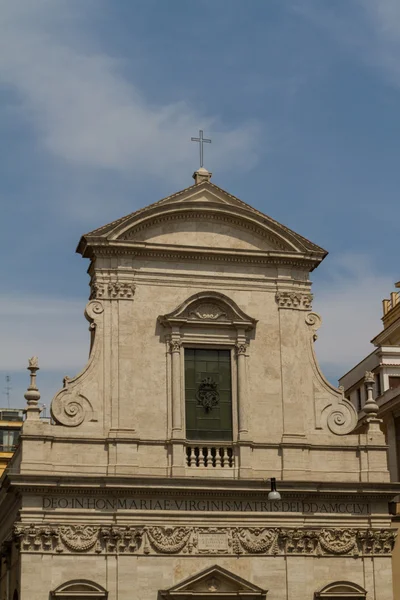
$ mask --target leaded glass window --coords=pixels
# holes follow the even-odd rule
[[[186,423],[186,437],[190,440],[213,440],[217,441],[232,440],[232,397],[231,374],[231,350],[185,348],[184,358],[185,362],[185,401]]]

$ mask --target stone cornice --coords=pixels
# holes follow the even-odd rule
[[[124,256],[141,257],[170,260],[193,261],[201,260],[205,261],[244,264],[275,265],[295,266],[312,271],[321,262],[322,257],[316,253],[303,253],[276,251],[239,250],[195,247],[174,245],[153,244],[149,243],[143,244],[136,242],[126,242],[122,244],[116,242],[108,243],[103,241],[98,245],[92,245],[88,257],[92,259],[96,257]]]
[[[39,525],[18,523],[14,526],[13,539],[22,553],[31,552],[43,554],[87,553],[100,554],[175,555],[179,554],[200,555],[262,555],[266,556],[283,555],[326,556],[391,556],[397,532],[392,529],[328,528],[315,528],[223,527],[150,526],[144,525],[131,526],[115,525],[111,526],[90,524],[53,524]]]
[[[102,494],[106,490],[113,493],[119,490],[126,493],[128,489],[146,493],[152,492],[157,493],[184,493],[188,494],[204,492],[208,494],[233,493],[267,493],[264,480],[243,480],[213,479],[196,477],[180,478],[150,477],[96,476],[85,474],[80,476],[43,474],[26,474],[8,473],[6,478],[8,484],[25,490],[29,487],[32,491],[48,491],[55,486],[62,487],[64,491],[82,488],[87,493],[95,491],[95,485]],[[400,494],[400,483],[356,482],[278,481],[279,491],[285,494],[291,493],[297,497],[316,494],[328,497],[344,495],[348,496],[353,494],[385,499]],[[212,480],[212,488],[209,487]]]

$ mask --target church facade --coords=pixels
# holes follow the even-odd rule
[[[51,403],[52,423],[40,420],[37,358],[30,359],[31,382],[26,395],[27,407],[20,445],[0,485],[0,532],[1,554],[0,600],[95,599],[124,600],[234,598],[279,600],[344,599],[392,600],[391,554],[396,540],[388,504],[400,490],[400,485],[389,482],[386,445],[372,392],[371,373],[366,376],[367,401],[364,427],[352,433],[357,423],[356,409],[321,375],[313,348],[321,318],[312,311],[310,273],[325,257],[326,251],[211,183],[211,174],[201,167],[194,175],[195,185],[83,236],[76,250],[89,260],[90,296],[85,313],[90,325],[90,358],[80,375],[66,379]],[[278,494],[268,495],[270,478],[278,480]]]

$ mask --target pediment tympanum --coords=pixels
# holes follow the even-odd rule
[[[218,600],[241,597],[250,600],[257,600],[266,598],[267,591],[238,576],[219,566],[215,565],[183,581],[169,589],[160,592],[161,597],[167,600],[182,600],[191,597],[195,597],[204,598],[209,597]]]
[[[258,321],[249,316],[240,309],[233,300],[221,293],[215,292],[201,292],[192,296],[170,313],[159,317],[160,322],[166,326],[179,326],[190,323],[201,325],[228,325],[247,330],[253,329]]]

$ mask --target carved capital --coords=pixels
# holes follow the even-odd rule
[[[94,281],[91,286],[91,290],[90,299],[106,299],[110,300],[114,299],[121,300],[129,300],[134,298],[136,286],[131,282],[125,282],[117,281],[105,283],[103,282]]]
[[[180,353],[181,347],[182,345],[180,340],[171,340],[169,343],[170,352],[173,353]]]
[[[246,355],[248,345],[245,343],[238,342],[236,345],[236,352],[238,356],[241,355]]]
[[[281,292],[277,292],[275,297],[279,308],[292,309],[307,310],[311,310],[313,296],[311,293],[293,292]]]

